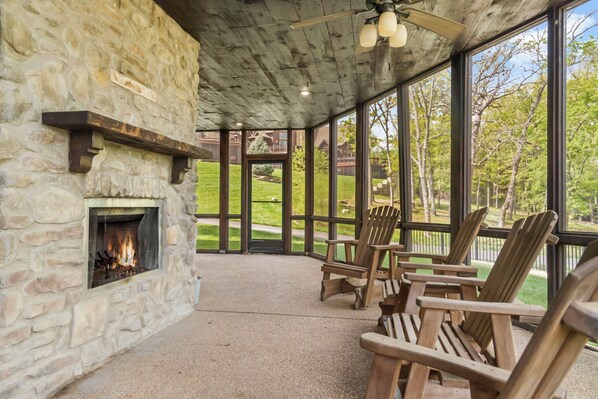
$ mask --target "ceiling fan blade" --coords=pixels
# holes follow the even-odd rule
[[[356,11],[351,9],[350,11],[346,11],[334,14],[328,15],[294,23],[289,26],[293,29],[300,29],[317,24],[349,16],[357,15],[357,14],[369,11],[371,10],[360,10]]]
[[[455,21],[420,10],[409,8],[400,10],[402,16],[404,11],[406,15],[402,19],[419,26],[451,39],[455,39],[462,33],[466,26]]]

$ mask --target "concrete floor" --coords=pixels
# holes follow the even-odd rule
[[[118,356],[96,371],[70,385],[56,397],[63,398],[362,398],[372,356],[359,347],[358,340],[360,333],[379,330],[375,323],[379,313],[377,306],[359,312],[351,309],[352,298],[348,296],[333,297],[322,303],[318,301],[321,262],[309,258],[260,255],[202,255],[197,257],[202,282],[200,300],[195,312],[181,322],[147,339],[129,351]],[[570,398],[598,399],[598,354],[584,351],[565,383]],[[530,333],[516,330],[519,351],[525,346]]]

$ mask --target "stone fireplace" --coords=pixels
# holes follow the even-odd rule
[[[160,211],[159,202],[155,201],[107,199],[92,199],[86,201],[87,215],[86,231],[88,260],[85,272],[88,290],[110,284],[115,284],[122,280],[126,282],[133,281],[133,276],[144,277],[139,275],[150,271],[159,269],[160,257]]]
[[[77,377],[101,365],[113,356],[188,315],[193,309],[193,283],[196,277],[195,258],[196,173],[186,157],[193,142],[198,94],[198,43],[188,35],[151,0],[27,0],[7,0],[0,3],[0,397],[49,397]],[[68,127],[42,120],[42,114],[84,111],[94,117],[79,125],[75,119]]]

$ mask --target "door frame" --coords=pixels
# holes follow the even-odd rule
[[[244,159],[243,178],[244,187],[245,187],[243,199],[246,216],[242,222],[242,247],[244,253],[261,253],[288,254],[290,251],[290,192],[291,186],[289,185],[290,171],[290,165],[287,154],[266,154],[252,155],[247,154]],[[252,206],[251,201],[252,195],[251,172],[253,164],[258,164],[260,163],[271,164],[278,163],[282,165],[282,223],[281,230],[282,234],[280,251],[261,251],[255,248],[251,248],[251,234]]]

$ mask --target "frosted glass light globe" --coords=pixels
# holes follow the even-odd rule
[[[407,31],[405,25],[401,24],[397,25],[396,33],[389,38],[389,43],[391,47],[396,48],[402,47],[406,44],[407,38]]]
[[[365,24],[362,28],[360,32],[359,38],[360,46],[366,48],[370,48],[376,46],[377,36],[377,30],[375,25],[371,24]]]
[[[395,34],[397,27],[397,17],[393,11],[385,11],[380,15],[378,23],[378,30],[381,37],[390,37]]]

